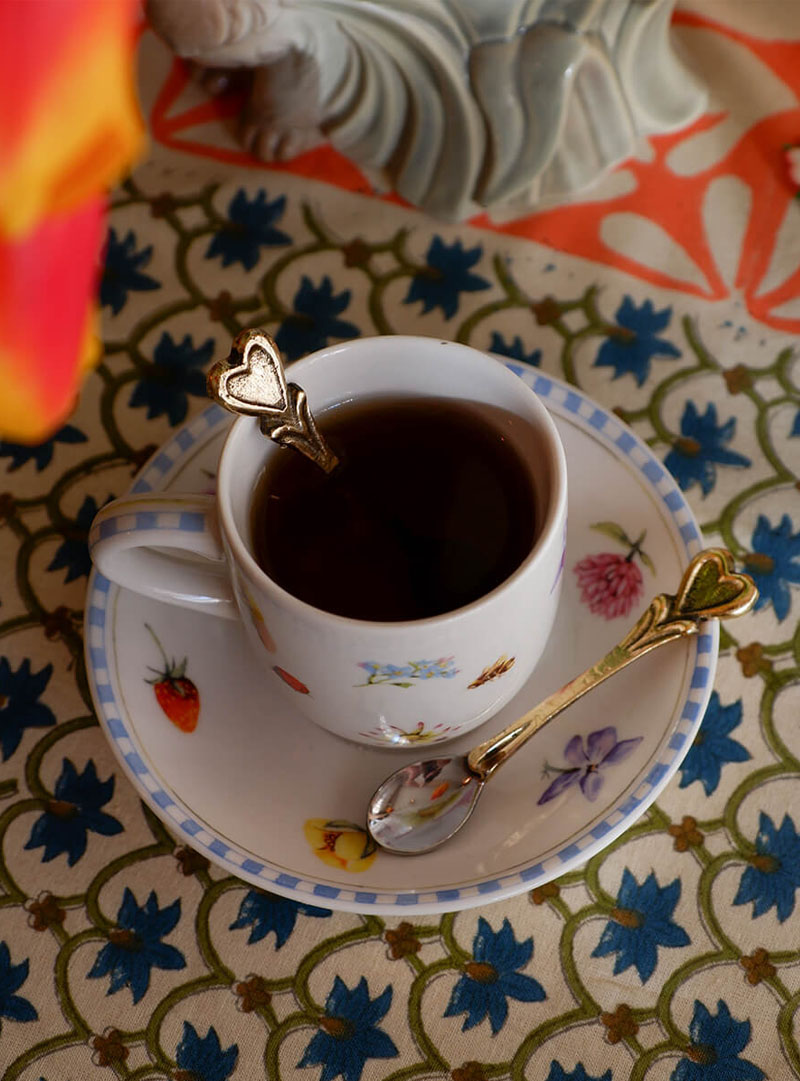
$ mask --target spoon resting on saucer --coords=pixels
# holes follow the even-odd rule
[[[754,582],[748,575],[735,572],[732,554],[723,548],[709,548],[698,553],[688,565],[675,595],[656,594],[645,612],[623,640],[598,661],[516,721],[463,756],[435,758],[406,765],[387,778],[374,793],[367,809],[367,830],[372,839],[383,849],[401,855],[416,855],[431,851],[452,837],[469,819],[489,778],[540,729],[586,693],[646,653],[669,642],[698,633],[703,620],[739,616],[751,610],[759,594]]]

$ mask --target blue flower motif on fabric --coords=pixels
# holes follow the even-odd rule
[[[229,930],[238,929],[249,926],[251,930],[248,939],[248,944],[253,944],[262,940],[271,932],[275,933],[277,949],[281,948],[292,934],[299,914],[317,918],[329,918],[332,914],[330,910],[285,898],[260,890],[249,890],[242,901],[236,918],[230,925]]]
[[[515,334],[512,343],[507,343],[502,335],[493,331],[489,348],[492,352],[539,368],[542,354],[540,348],[527,352],[520,336]]]
[[[448,245],[438,236],[434,236],[426,255],[426,266],[416,271],[412,278],[404,303],[410,304],[421,300],[423,304],[423,313],[427,313],[438,307],[448,319],[455,315],[459,306],[461,293],[480,291],[490,288],[490,284],[485,278],[471,272],[471,268],[482,258],[483,250],[481,246],[465,249],[459,239]]]
[[[650,873],[641,886],[628,868],[624,868],[621,883],[612,917],[605,927],[592,957],[603,957],[613,953],[617,954],[613,970],[615,976],[634,965],[642,983],[646,983],[655,970],[658,957],[658,947],[678,948],[691,944],[688,933],[673,921],[672,916],[681,894],[681,883],[679,877],[665,887],[659,887],[654,871]]]
[[[56,551],[46,570],[51,571],[66,569],[64,582],[68,583],[80,577],[87,577],[92,567],[87,541],[90,526],[99,508],[95,498],[87,495],[77,513],[73,526],[67,526],[63,531],[64,539]]]
[[[795,415],[792,427],[790,431],[790,437],[795,437],[800,436],[800,409]]]
[[[760,513],[751,540],[753,551],[744,557],[745,568],[753,578],[759,590],[759,596],[755,606],[755,611],[772,602],[778,621],[783,621],[789,613],[791,602],[790,584],[800,584],[800,531],[792,534],[793,524],[788,514],[783,515],[779,524],[774,529],[766,516]]]
[[[28,999],[16,994],[28,978],[29,970],[29,959],[12,965],[9,946],[3,940],[0,944],[0,1018],[21,1022],[38,1020],[38,1013]],[[2,1032],[2,1020],[0,1020],[0,1035]]]
[[[112,799],[115,783],[114,775],[101,782],[98,778],[94,762],[91,758],[80,775],[70,759],[64,758],[61,772],[55,785],[53,798],[47,801],[44,813],[35,821],[24,849],[45,848],[41,862],[48,862],[63,853],[67,853],[67,863],[71,867],[84,855],[87,844],[87,833],[91,831],[104,836],[112,836],[121,833],[124,827],[115,817],[100,810]]]
[[[214,1026],[210,1027],[205,1037],[201,1038],[192,1024],[184,1020],[182,1038],[176,1050],[176,1063],[180,1070],[185,1071],[193,1081],[227,1081],[235,1068],[239,1052],[238,1045],[234,1043],[223,1052],[220,1041]]]
[[[687,755],[680,767],[681,777],[679,787],[684,788],[696,780],[701,781],[707,796],[712,794],[719,785],[722,766],[727,763],[747,761],[752,756],[738,741],[731,739],[729,733],[740,725],[742,718],[742,699],[722,707],[718,692],[713,691],[700,729]]]
[[[749,1020],[739,1021],[732,1018],[729,1008],[723,1000],[718,1001],[716,1015],[712,1015],[707,1007],[696,999],[690,1029],[691,1046],[670,1076],[670,1081],[760,1081],[767,1075],[751,1061],[740,1057],[741,1052],[751,1039],[751,1024]]]
[[[775,906],[778,920],[781,924],[794,912],[796,891],[800,885],[800,839],[790,816],[785,814],[780,827],[776,827],[771,817],[762,811],[760,815],[758,833],[755,840],[755,854],[749,857],[749,865],[743,872],[734,902],[737,906],[753,901],[753,918],[761,916]]]
[[[75,426],[66,423],[49,440],[34,446],[26,445],[5,441],[0,441],[0,457],[7,457],[11,459],[6,471],[13,472],[31,460],[35,463],[36,471],[40,472],[48,466],[52,460],[56,443],[69,444],[83,443],[87,441],[87,436]]]
[[[664,460],[666,466],[677,480],[681,489],[685,491],[697,482],[705,497],[716,484],[716,464],[743,468],[751,466],[751,459],[727,448],[736,432],[736,417],[731,417],[721,425],[717,425],[717,412],[715,404],[710,402],[702,416],[692,401],[687,401],[681,420],[681,435],[675,442]]]
[[[275,341],[279,349],[288,360],[293,360],[324,347],[332,339],[350,339],[359,336],[359,330],[354,324],[339,318],[349,305],[351,297],[350,289],[334,295],[331,279],[326,275],[317,287],[305,274],[293,301],[293,312],[284,318],[275,336]]]
[[[616,314],[617,326],[603,343],[594,362],[595,367],[613,367],[615,379],[627,374],[633,375],[638,386],[642,386],[650,372],[652,357],[659,356],[676,358],[681,355],[680,351],[672,342],[656,336],[667,327],[673,314],[670,307],[657,312],[649,299],[637,308],[631,297],[626,295]]]
[[[152,244],[137,252],[135,234],[130,229],[123,240],[118,239],[116,231],[113,227],[109,229],[104,266],[99,289],[100,302],[102,306],[110,307],[113,315],[117,315],[126,304],[129,292],[153,291],[161,287],[161,283],[141,271],[151,262],[153,249]]]
[[[145,365],[130,397],[129,404],[132,408],[146,406],[148,420],[167,414],[171,426],[176,426],[184,420],[188,411],[188,395],[206,398],[206,378],[202,369],[211,359],[215,342],[211,337],[196,349],[190,334],[185,335],[181,342],[175,342],[169,332],[164,332],[154,350],[153,362]]]
[[[36,673],[32,673],[30,659],[25,659],[14,673],[7,658],[1,657],[0,662],[0,749],[2,753],[2,761],[6,761],[18,747],[25,729],[47,727],[57,724],[52,711],[38,700],[48,684],[54,667],[50,663]]]
[[[360,1081],[367,1059],[385,1059],[397,1057],[399,1053],[394,1041],[378,1026],[391,1006],[393,990],[390,984],[375,1000],[370,998],[366,978],[362,977],[355,988],[349,989],[337,975],[326,1002],[324,1015],[319,1021],[319,1029],[307,1046],[298,1066],[323,1066],[319,1081],[331,1081],[340,1076],[346,1081]]]
[[[612,1081],[612,1069],[607,1070],[602,1076],[594,1075],[588,1075],[582,1063],[578,1063],[573,1071],[567,1072],[557,1061],[553,1060],[551,1064],[550,1070],[545,1081]]]
[[[264,189],[259,190],[254,199],[248,200],[246,191],[240,188],[228,205],[228,220],[213,237],[206,252],[205,258],[221,257],[223,268],[239,262],[246,270],[252,270],[259,261],[262,247],[284,246],[291,243],[291,238],[274,224],[283,216],[287,197],[280,196],[270,202]]]
[[[475,1027],[488,1016],[493,1036],[498,1033],[508,1019],[508,998],[523,1002],[538,1002],[547,998],[544,989],[538,981],[518,971],[530,961],[533,951],[533,938],[517,942],[510,922],[505,917],[500,931],[494,932],[485,917],[479,917],[478,929],[473,941],[473,960],[464,965],[464,972],[455,985],[444,1014],[447,1017],[465,1013],[462,1032]]]
[[[151,969],[178,970],[186,967],[186,961],[180,949],[160,941],[177,926],[181,910],[180,898],[164,908],[159,907],[155,891],[151,891],[144,905],[139,907],[131,890],[125,886],[123,899],[117,914],[117,926],[108,933],[109,942],[101,948],[88,975],[91,979],[111,976],[107,995],[113,994],[126,986],[130,987],[134,1004],[142,998],[149,988]]]

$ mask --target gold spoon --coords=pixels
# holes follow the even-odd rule
[[[752,577],[735,572],[732,553],[720,548],[712,548],[699,552],[688,565],[675,595],[657,594],[643,615],[621,642],[610,650],[603,658],[516,721],[463,756],[430,759],[407,765],[396,771],[379,786],[368,805],[367,830],[377,844],[392,853],[414,855],[433,850],[453,836],[468,821],[489,778],[539,730],[585,694],[640,657],[664,644],[699,632],[701,623],[707,619],[736,617],[750,611],[759,594]]]

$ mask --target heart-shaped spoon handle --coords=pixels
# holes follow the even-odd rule
[[[740,616],[751,609],[758,597],[757,586],[748,575],[735,572],[732,554],[723,548],[709,548],[698,553],[688,565],[675,595],[658,594],[625,638],[600,660],[505,729],[469,752],[467,762],[470,771],[484,781],[537,731],[583,695],[647,652],[677,638],[697,634],[704,619]]]
[[[261,330],[249,329],[241,332],[234,340],[229,357],[212,365],[208,375],[207,386],[209,395],[227,409],[238,414],[258,417],[262,432],[281,445],[294,447],[330,474],[340,461],[322,436],[310,410],[305,392],[295,383],[287,383],[280,353],[273,339]]]

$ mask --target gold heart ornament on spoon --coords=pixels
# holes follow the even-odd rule
[[[321,434],[310,410],[304,390],[295,383],[287,383],[280,353],[273,339],[261,330],[249,329],[240,333],[234,340],[229,357],[212,365],[206,382],[209,395],[227,409],[237,414],[258,417],[261,431],[280,445],[294,447],[330,474],[339,464],[339,460]]]

